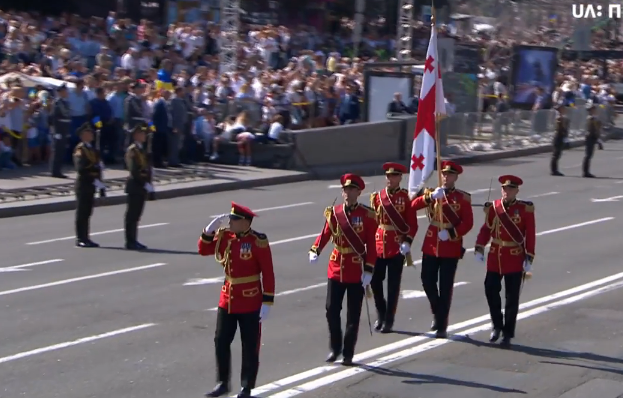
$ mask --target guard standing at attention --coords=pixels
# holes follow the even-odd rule
[[[484,204],[485,220],[477,237],[475,248],[475,256],[477,261],[484,263],[485,248],[491,239],[491,245],[487,258],[487,270],[485,280],[485,292],[490,311],[493,328],[490,337],[490,342],[496,342],[503,332],[502,346],[508,347],[515,335],[515,329],[519,306],[521,287],[526,276],[530,276],[535,253],[536,233],[534,206],[532,202],[519,200],[516,197],[523,182],[519,177],[509,175],[499,176],[499,181],[502,185],[502,198]],[[502,287],[501,282],[504,278],[506,299],[504,315],[502,313],[502,303],[500,295]]]
[[[595,117],[596,109],[595,104],[590,100],[586,105],[589,115],[587,118],[587,124],[586,129],[587,133],[585,139],[585,156],[583,160],[582,167],[583,177],[588,178],[594,178],[595,176],[590,173],[590,163],[593,156],[596,144],[599,144],[601,129],[601,122]]]
[[[463,258],[465,251],[463,247],[463,238],[473,228],[473,214],[471,206],[471,195],[467,192],[454,188],[458,177],[463,171],[462,166],[450,161],[444,161],[441,165],[443,186],[433,190],[425,189],[423,195],[416,197],[411,204],[414,211],[426,208],[430,224],[426,232],[422,248],[423,254],[421,276],[423,288],[429,301],[434,318],[431,329],[436,332],[436,338],[447,338],[448,319],[452,298],[455,274],[459,260]]]
[[[105,186],[101,180],[102,176],[101,161],[100,155],[93,145],[93,132],[89,123],[86,123],[79,128],[77,132],[81,141],[74,150],[73,155],[73,159],[77,175],[75,182],[75,192],[77,204],[75,213],[76,247],[89,248],[99,247],[100,246],[96,243],[89,239],[89,224],[93,209],[96,190],[100,190],[100,197],[105,196]]]
[[[126,182],[125,189],[127,196],[127,206],[125,216],[125,247],[129,250],[146,250],[146,246],[138,242],[137,238],[138,230],[138,224],[143,212],[146,199],[149,197],[153,199],[154,188],[152,184],[152,180],[151,169],[149,165],[145,143],[147,136],[147,126],[143,125],[139,125],[134,128],[133,135],[133,143],[126,149],[125,159],[126,165],[129,172],[129,176]]]
[[[52,154],[50,162],[50,170],[52,177],[59,178],[68,178],[62,172],[62,168],[66,154],[68,140],[71,128],[71,118],[68,99],[67,101],[68,93],[67,88],[64,83],[57,90],[58,99],[54,102],[52,116],[52,128],[51,135],[53,143],[52,146]]]
[[[378,331],[385,333],[391,333],[400,294],[401,278],[406,255],[407,259],[407,266],[412,266],[411,245],[418,228],[417,221],[417,213],[411,209],[408,191],[400,187],[403,174],[407,173],[406,167],[397,163],[386,163],[382,166],[386,176],[386,187],[380,191],[371,194],[371,206],[375,211],[378,228],[375,234],[377,259],[371,285],[378,317],[374,327]],[[387,274],[387,302],[384,296],[383,285]]]
[[[135,82],[130,87],[132,92],[126,98],[124,102],[125,127],[126,131],[126,135],[124,139],[124,147],[126,150],[132,142],[131,138],[134,130],[138,126],[142,126],[147,122],[144,113],[143,103],[144,85],[139,82]]]
[[[326,220],[322,231],[316,239],[309,252],[309,262],[314,265],[323,249],[331,238],[335,245],[329,257],[326,308],[326,314],[330,336],[330,353],[325,361],[334,363],[343,352],[343,365],[352,367],[354,352],[358,334],[362,305],[365,293],[371,282],[376,261],[375,234],[377,229],[376,216],[373,209],[358,203],[358,199],[366,185],[360,177],[354,174],[344,174],[340,180],[344,203],[326,208],[324,214]],[[346,330],[342,341],[341,310],[345,294],[347,294],[347,313]]]
[[[241,383],[242,388],[237,398],[251,398],[251,390],[255,387],[259,364],[259,354],[261,343],[261,322],[265,321],[274,302],[275,284],[272,255],[267,236],[251,229],[251,223],[256,214],[249,209],[232,202],[231,212],[217,217],[205,228],[198,242],[199,255],[205,256],[214,255],[217,261],[224,267],[225,279],[221,292],[217,313],[217,322],[215,336],[215,343],[217,367],[217,385],[206,397],[218,397],[228,394],[230,390],[231,362],[231,354],[230,347],[239,324],[242,348]],[[229,218],[229,228],[218,228],[225,218]]]
[[[554,108],[558,110],[556,122],[556,129],[553,141],[553,152],[550,166],[551,176],[563,176],[558,167],[558,163],[562,153],[564,145],[569,133],[569,119],[566,115],[566,107],[562,105],[558,105]]]

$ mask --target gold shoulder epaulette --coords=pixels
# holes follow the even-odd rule
[[[375,206],[376,196],[377,198],[378,193],[376,192],[372,192],[370,195],[370,206],[373,207]]]
[[[530,201],[519,200],[519,202],[525,205],[525,210],[528,212],[534,212],[534,203]]]
[[[81,141],[75,148],[73,154],[76,156],[81,156],[81,151],[84,145]]]
[[[258,232],[254,230],[252,230],[252,234],[256,237],[256,245],[261,248],[267,248],[269,244],[268,239],[266,234]]]
[[[324,214],[325,218],[329,219],[331,216],[333,212],[333,207],[329,206],[325,208]]]
[[[468,192],[458,189],[456,190],[463,195],[463,199],[468,202],[471,203],[471,194]]]

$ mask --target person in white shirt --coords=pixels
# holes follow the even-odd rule
[[[137,63],[136,56],[137,58],[137,53],[135,49],[134,48],[130,48],[121,58],[120,64],[123,69],[134,71],[136,69]]]

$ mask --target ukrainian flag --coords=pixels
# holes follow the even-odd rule
[[[158,90],[163,89],[170,90],[168,91],[173,91],[173,81],[170,73],[164,70],[165,69],[160,69],[157,74],[156,87]]]
[[[552,23],[556,22],[557,18],[557,15],[553,14],[549,16],[549,21]]]
[[[100,117],[94,117],[92,120],[92,122],[96,129],[101,129],[103,125],[103,124],[100,119]]]
[[[154,126],[153,122],[150,121],[148,124],[148,128],[149,127],[151,131],[155,132],[156,131],[156,127]]]

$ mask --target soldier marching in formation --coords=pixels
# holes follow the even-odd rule
[[[62,168],[65,158],[67,149],[67,145],[71,128],[71,118],[69,106],[67,88],[63,83],[57,90],[58,98],[54,103],[51,117],[52,121],[52,129],[51,134],[53,143],[52,146],[52,155],[50,161],[50,170],[52,177],[61,178],[68,178],[62,172]]]
[[[408,257],[407,265],[412,267],[412,260],[410,255],[411,245],[418,228],[417,221],[417,213],[411,209],[408,191],[400,187],[403,174],[407,173],[406,167],[397,163],[385,163],[383,167],[386,176],[387,186],[382,190],[371,194],[371,206],[375,212],[378,225],[375,238],[377,259],[371,285],[378,317],[375,324],[375,330],[384,333],[388,333],[392,331],[396,311],[400,294],[400,290],[403,267],[405,263],[405,256]],[[387,300],[385,300],[383,288],[384,280],[387,275]]]
[[[519,177],[509,175],[499,176],[499,181],[502,185],[502,198],[484,204],[485,220],[477,237],[475,248],[475,256],[477,261],[484,263],[485,247],[491,240],[491,245],[487,258],[487,270],[485,280],[485,292],[490,312],[492,327],[490,342],[496,342],[503,333],[502,346],[509,347],[512,339],[515,335],[515,329],[519,306],[521,288],[526,276],[530,274],[535,254],[536,233],[534,209],[534,203],[515,199],[523,182]],[[501,282],[504,278],[506,297],[504,316],[502,312],[502,303],[500,295],[502,287]]]
[[[147,151],[145,147],[148,127],[144,125],[136,125],[132,134],[134,143],[128,147],[125,156],[125,161],[129,174],[125,187],[125,192],[127,195],[127,207],[125,215],[125,247],[129,250],[146,250],[146,246],[138,242],[137,238],[138,230],[138,225],[144,209],[145,202],[148,198],[154,200],[154,188],[152,184],[152,170],[149,164]]]
[[[309,252],[309,260],[311,264],[316,264],[319,255],[331,238],[334,246],[329,259],[326,312],[330,336],[330,353],[325,361],[334,363],[343,353],[343,365],[349,366],[353,365],[353,359],[358,333],[363,300],[371,281],[377,257],[375,247],[376,215],[372,209],[357,202],[365,185],[361,177],[353,174],[344,174],[340,180],[344,203],[326,208],[324,215],[326,220],[322,231],[316,239]],[[346,330],[342,340],[341,309],[345,294],[347,294],[347,315]]]
[[[100,191],[100,197],[105,196],[105,186],[102,181],[102,166],[100,154],[93,145],[93,132],[89,123],[86,123],[77,130],[81,141],[74,150],[73,155],[73,159],[77,175],[75,182],[75,192],[77,204],[75,215],[76,247],[89,248],[99,247],[100,246],[96,243],[89,239],[89,223],[93,210],[96,190]]]
[[[205,228],[198,242],[199,255],[206,256],[214,255],[216,259],[224,268],[225,280],[221,291],[217,314],[217,320],[215,336],[215,344],[217,367],[217,385],[206,397],[218,397],[228,394],[230,390],[231,362],[231,354],[230,347],[239,325],[242,345],[241,383],[242,389],[237,398],[251,398],[251,390],[255,387],[259,364],[259,354],[261,342],[261,322],[265,321],[274,302],[275,286],[272,255],[267,236],[251,229],[251,224],[256,214],[249,209],[232,202],[231,212],[217,217]],[[225,218],[229,218],[229,228],[218,228]]]
[[[569,131],[569,119],[566,115],[566,108],[562,105],[557,105],[556,108],[558,111],[556,122],[556,129],[553,141],[553,152],[550,166],[551,176],[563,176],[563,174],[559,171],[558,164],[560,158],[564,147],[565,141],[567,139]]]
[[[594,154],[595,145],[602,145],[600,141],[601,127],[601,123],[595,116],[596,109],[595,104],[590,100],[586,105],[589,115],[587,118],[587,124],[586,129],[587,133],[585,139],[585,156],[583,160],[582,167],[583,177],[588,178],[594,178],[595,176],[590,173],[590,166],[591,160]]]
[[[422,248],[423,254],[421,276],[423,288],[429,301],[434,318],[431,329],[436,331],[436,337],[441,338],[447,337],[448,318],[452,298],[455,274],[459,260],[463,258],[465,251],[463,247],[463,237],[473,228],[473,216],[470,194],[455,188],[455,182],[463,170],[461,166],[451,161],[443,161],[442,166],[443,186],[434,190],[428,189],[424,190],[424,194],[415,198],[412,203],[413,211],[426,208],[430,224],[426,232]]]

